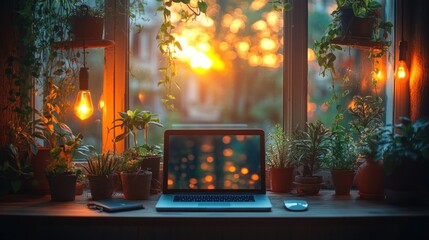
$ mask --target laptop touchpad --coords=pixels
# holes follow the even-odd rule
[[[211,207],[217,207],[215,206],[221,207],[225,207],[230,206],[230,203],[224,202],[202,202],[198,203],[199,206],[206,207],[210,206]]]

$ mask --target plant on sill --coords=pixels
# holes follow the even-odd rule
[[[383,138],[379,141],[379,146],[383,153],[382,153],[385,169],[387,174],[391,174],[395,171],[406,165],[411,164],[423,168],[429,164],[429,121],[426,119],[420,119],[413,122],[408,117],[400,117],[400,124],[395,125],[394,128],[399,132],[388,132],[388,134],[383,134]]]
[[[149,145],[148,141],[149,139],[149,129],[150,125],[154,125],[160,127],[164,127],[157,115],[150,112],[138,109],[133,110],[128,110],[125,112],[119,112],[120,117],[115,119],[113,122],[114,126],[109,129],[111,130],[117,128],[123,129],[124,132],[116,136],[113,140],[115,143],[124,140],[127,136],[131,135],[132,137],[134,147],[127,150],[124,154],[132,154],[140,156],[158,156],[161,152],[161,148],[157,145]],[[138,131],[143,131],[144,140],[144,144],[142,145],[138,143]]]
[[[362,18],[366,17],[375,19],[375,23],[372,30],[371,42],[380,42],[382,47],[378,49],[374,48],[370,48],[368,57],[372,59],[380,58],[382,56],[387,52],[391,42],[388,38],[393,26],[391,22],[381,20],[380,14],[381,4],[374,0],[337,0],[337,7],[331,14],[332,20],[322,37],[314,42],[314,48],[316,55],[318,64],[321,68],[321,75],[325,77],[327,75],[327,71],[331,72],[333,78],[336,74],[334,63],[337,57],[334,52],[343,50],[343,47],[339,44],[335,43],[334,40],[338,38],[340,39],[345,37],[342,30],[341,11],[345,9],[352,9],[354,17]],[[373,71],[377,72],[377,68]],[[381,31],[383,32],[381,36]]]
[[[357,148],[355,144],[354,140],[350,133],[342,126],[338,123],[335,123],[331,130],[327,143],[328,147],[328,151],[323,160],[323,165],[331,169],[336,170],[350,170],[354,171],[356,167],[357,153]]]
[[[295,147],[297,148],[299,159],[299,163],[303,168],[302,175],[312,177],[316,171],[320,168],[322,160],[328,152],[328,147],[327,143],[329,134],[329,131],[322,122],[318,121],[314,123],[307,123],[307,130],[297,133],[297,138],[295,141]]]
[[[120,157],[113,152],[111,151],[106,152],[108,153],[101,153],[103,154],[95,153],[91,154],[86,158],[87,160],[87,165],[82,167],[86,170],[85,171],[88,176],[109,176],[115,173],[116,173],[120,166],[121,162]]]
[[[353,106],[349,107],[348,111],[353,118],[349,123],[352,131],[354,131],[355,137],[357,140],[357,149],[360,157],[370,160],[375,160],[380,159],[380,152],[378,148],[378,143],[382,135],[386,130],[383,129],[383,123],[382,119],[384,115],[384,108],[382,105],[382,100],[380,97],[368,96],[362,96],[358,95],[353,97]]]
[[[296,165],[296,156],[294,156],[293,151],[292,144],[293,138],[285,133],[283,127],[279,124],[275,124],[273,130],[268,133],[267,151],[266,153],[268,165],[274,168],[278,168],[293,167]]]

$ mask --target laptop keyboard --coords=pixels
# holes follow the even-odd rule
[[[253,202],[255,201],[254,196],[250,195],[175,195],[173,201],[176,202]]]

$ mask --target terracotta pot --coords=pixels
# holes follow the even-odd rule
[[[89,184],[92,200],[98,200],[111,198],[114,190],[113,181],[113,180],[112,176],[98,176],[88,175]]]
[[[323,180],[322,176],[304,176],[297,175],[295,178],[294,184],[295,184],[298,196],[299,195],[315,195],[319,194],[319,192],[323,183]]]
[[[50,153],[50,149],[45,147],[39,147],[36,155],[31,161],[31,168],[34,174],[33,177],[33,183],[31,187],[31,193],[33,194],[40,195],[44,195],[49,194],[50,190],[50,188],[48,180],[45,171],[48,165],[51,158]]]
[[[148,172],[144,174],[132,174],[121,172],[120,174],[122,185],[123,192],[124,196],[126,199],[135,200],[144,200],[149,198],[151,185],[152,173]]]
[[[351,188],[353,184],[355,173],[355,171],[351,170],[338,170],[332,169],[331,172],[332,179],[335,190],[335,194],[338,195],[349,195],[350,193]]]
[[[85,187],[83,183],[78,181],[76,183],[76,193],[74,194],[78,195],[82,195]]]
[[[70,30],[73,37],[71,38],[74,40],[102,40],[103,36],[104,28],[104,18],[99,17],[87,16],[71,16],[69,22],[70,20]]]
[[[281,192],[286,193],[291,191],[293,186],[293,174],[294,168],[292,167],[288,167],[286,168],[271,168],[271,191],[276,192]]]
[[[75,201],[76,185],[77,176],[74,174],[72,175],[53,175],[47,176],[48,181],[49,183],[51,199],[53,201]]]
[[[356,183],[359,193],[360,197],[366,199],[384,199],[384,176],[383,165],[382,161],[367,160],[359,166],[356,173]]]
[[[342,36],[347,37],[367,39],[369,40],[372,38],[374,25],[375,22],[374,18],[362,18],[354,16],[353,9],[349,8],[347,9],[342,9],[341,12],[341,20]]]

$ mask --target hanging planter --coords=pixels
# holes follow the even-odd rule
[[[73,15],[69,18],[70,24],[70,32],[72,40],[76,41],[87,40],[102,40],[104,31],[104,19],[101,11],[96,11],[90,8],[86,5],[82,5],[77,7],[75,15]]]
[[[372,38],[375,21],[374,17],[359,17],[355,16],[352,8],[346,8],[341,10],[340,18],[341,16],[341,32],[343,37],[358,38],[370,40]]]

